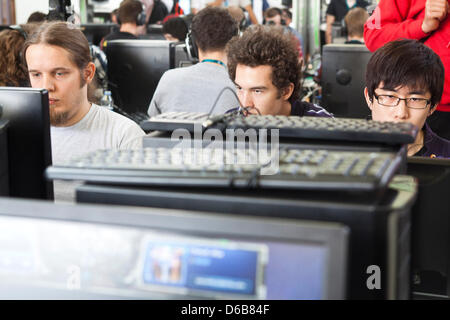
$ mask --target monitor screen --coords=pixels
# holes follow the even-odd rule
[[[105,50],[108,60],[108,86],[112,92],[113,97],[115,104],[125,112],[130,114],[138,112],[146,113],[155,90],[163,73],[171,68],[171,54],[175,53],[170,49],[174,42],[162,40],[114,40],[109,41]]]
[[[8,154],[9,170],[10,196],[27,198],[48,199],[53,199],[53,183],[45,180],[44,175],[45,169],[52,164],[51,157],[50,126],[48,92],[43,89],[0,87],[0,97],[1,119],[9,120],[8,131]]]
[[[0,199],[0,287],[0,298],[11,298],[11,288],[18,289],[14,299],[29,295],[32,289],[48,290],[52,288],[63,291],[72,286],[78,286],[81,299],[100,292],[109,297],[172,299],[194,298],[231,299],[342,299],[346,297],[346,278],[347,252],[349,231],[347,227],[338,223],[230,216],[180,210],[83,205],[51,204],[38,201]],[[69,282],[68,272],[76,276]],[[22,291],[17,288],[29,288]]]
[[[371,114],[364,97],[365,79],[366,66],[372,54],[365,45],[341,44],[331,44],[323,47],[322,68],[322,106],[332,113],[337,117],[360,118],[366,118]]]

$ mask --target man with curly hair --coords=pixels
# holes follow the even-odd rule
[[[298,57],[298,50],[291,40],[290,35],[284,33],[282,28],[262,26],[255,26],[246,30],[241,37],[235,37],[229,43],[227,49],[229,75],[235,84],[240,102],[245,111],[252,114],[271,115],[284,115],[332,117],[326,110],[319,106],[299,100],[301,88],[301,61]]]
[[[198,48],[199,63],[189,67],[173,69],[165,72],[160,80],[150,103],[148,111],[149,116],[154,116],[158,114],[175,111],[204,112],[215,114],[223,113],[232,108],[240,105],[235,96],[234,86],[227,74],[225,47],[229,40],[238,33],[238,25],[225,8],[209,7],[200,11],[193,19],[191,26],[192,39]],[[225,90],[228,86],[229,90]]]

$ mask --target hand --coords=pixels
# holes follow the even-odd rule
[[[448,0],[427,0],[425,7],[425,16],[422,25],[422,29],[424,33],[428,33],[433,31],[439,28],[440,22],[444,20],[449,12],[450,8]]]

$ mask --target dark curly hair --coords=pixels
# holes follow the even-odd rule
[[[0,59],[0,86],[29,86],[28,73],[26,68],[21,58],[21,51],[25,41],[24,37],[18,30],[6,29],[0,32],[0,46],[1,50]]]
[[[226,9],[215,7],[206,7],[197,13],[192,20],[191,31],[197,45],[202,51],[210,51],[223,50],[232,37],[238,34],[238,27],[236,22]]]
[[[292,94],[289,99],[290,104],[299,99],[300,95],[302,74],[301,67],[302,63],[299,59],[299,53],[289,34],[286,34],[282,28],[262,26],[258,25],[250,28],[245,31],[241,37],[236,37],[231,40],[227,46],[228,70],[230,78],[234,81],[236,74],[236,68],[238,64],[253,67],[264,65],[270,65],[272,68],[272,83],[278,89],[281,97],[281,90],[289,86],[291,82],[295,86]]]

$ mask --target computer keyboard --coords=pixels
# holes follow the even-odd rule
[[[279,129],[279,137],[309,139],[351,141],[358,142],[371,142],[389,144],[393,145],[398,144],[406,144],[414,142],[418,130],[413,124],[406,123],[381,122],[362,119],[338,118],[308,117],[289,116],[251,115],[245,117],[240,115],[230,114],[226,114],[222,120],[219,116],[214,116],[209,118],[210,121],[209,128],[230,129]],[[146,130],[172,131],[179,128],[183,128],[192,132],[194,128],[194,124],[205,125],[209,115],[205,113],[179,112],[169,112],[171,113],[162,114],[143,122],[141,126]]]
[[[149,186],[166,186],[260,188],[325,190],[348,190],[371,191],[384,188],[394,175],[402,160],[396,153],[384,152],[358,152],[300,149],[281,149],[279,153],[270,156],[270,150],[265,155],[251,149],[230,150],[206,148],[198,150],[193,148],[144,148],[146,149],[117,151],[109,150],[100,150],[70,161],[64,164],[51,166],[46,171],[47,179],[81,180],[103,184],[111,184]]]
[[[148,119],[141,124],[142,129],[146,131],[173,131],[177,129],[186,129],[192,132],[195,124],[202,126],[204,121],[208,119],[208,113],[184,112],[169,112],[154,116]]]
[[[136,112],[134,113],[128,114],[128,117],[134,121],[138,124],[139,124],[144,121],[149,119],[149,118],[148,114],[141,112]]]

